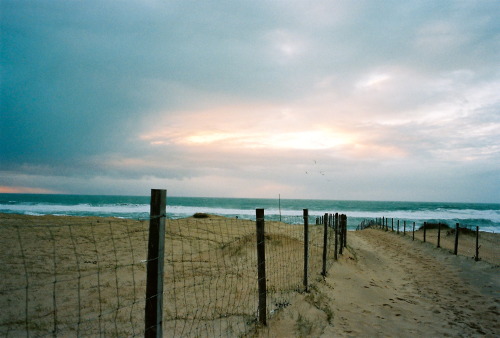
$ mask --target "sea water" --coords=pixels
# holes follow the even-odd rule
[[[443,223],[453,226],[458,223],[462,226],[474,227],[479,226],[481,231],[500,232],[500,204],[417,202],[318,200],[296,199],[215,198],[190,197],[173,197],[167,196],[167,217],[172,218],[184,218],[199,212],[244,219],[255,219],[255,208],[265,208],[265,218],[269,220],[292,220],[299,223],[304,209],[308,209],[310,217],[318,217],[328,213],[347,214],[349,229],[354,229],[362,220],[386,217],[391,225],[391,219],[400,220],[401,228],[404,220],[409,229],[414,221],[419,228],[424,222]],[[11,213],[31,215],[59,215],[115,217],[138,219],[145,219],[149,218],[150,196],[121,196],[21,194],[0,194],[0,213]]]

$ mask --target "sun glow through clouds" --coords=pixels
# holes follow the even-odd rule
[[[287,132],[271,134],[267,133],[229,133],[213,132],[215,133],[206,132],[190,135],[179,140],[182,143],[192,145],[226,145],[229,143],[236,146],[246,148],[263,148],[286,149],[318,150],[331,148],[351,142],[351,138],[341,134],[323,130],[315,131],[309,131]]]
[[[328,149],[351,142],[348,138],[334,133],[320,130],[320,131],[291,132],[274,135],[271,135],[268,139],[263,142],[263,145],[275,148],[285,148],[309,150],[315,150]]]

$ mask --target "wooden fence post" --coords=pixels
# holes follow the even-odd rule
[[[479,226],[476,226],[476,250],[475,261],[479,261]]]
[[[339,231],[338,233],[339,221],[339,214],[337,213],[335,213],[335,234],[335,238],[334,255],[334,259],[337,260],[338,260],[338,237]]]
[[[405,237],[406,233],[406,221],[404,221],[404,225],[403,234]]]
[[[400,227],[400,220],[397,220],[397,234],[401,233],[400,232],[400,229],[399,231]]]
[[[309,250],[309,243],[308,222],[308,209],[303,209],[304,227],[304,264],[303,285],[306,292],[308,291],[308,272]]]
[[[344,235],[343,246],[346,247],[347,247],[347,217],[348,216],[344,215]]]
[[[441,223],[438,223],[438,231],[437,244],[437,248],[440,248],[440,244],[441,230]]]
[[[266,310],[267,307],[266,302],[266,297],[267,293],[266,286],[266,279],[265,256],[265,228],[264,213],[264,209],[256,209],[256,225],[257,247],[257,256],[258,278],[258,289],[259,297],[258,308],[259,322],[263,325],[267,325]]]
[[[412,240],[414,241],[415,237],[415,222],[413,222]]]
[[[163,336],[162,328],[163,310],[163,287],[164,265],[165,230],[166,208],[166,190],[151,189],[150,220],[148,246],[147,274],[146,289],[145,316],[145,337],[150,338],[154,337],[158,338]]]
[[[339,215],[339,253],[341,256],[343,253],[343,247],[344,233],[343,235],[344,229],[343,223],[344,221],[344,215],[342,214],[343,215]]]
[[[423,238],[423,242],[426,242],[426,234],[427,224],[428,223],[424,222],[424,229]]]
[[[329,218],[328,213],[325,213],[324,218],[323,245],[323,254],[322,258],[323,260],[322,271],[322,275],[326,277],[326,270],[327,252],[327,248],[328,242],[327,244],[328,228]]]
[[[395,219],[391,218],[391,230],[393,233],[394,229],[394,220]]]
[[[459,223],[456,223],[455,240],[454,251],[454,255],[457,255],[458,253],[458,246],[459,230]]]

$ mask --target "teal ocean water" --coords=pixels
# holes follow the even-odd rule
[[[303,209],[309,209],[309,215],[313,217],[323,215],[327,213],[345,213],[348,217],[348,227],[353,230],[362,220],[383,217],[396,220],[411,222],[415,221],[419,227],[424,221],[431,222],[440,222],[452,225],[459,222],[461,226],[480,227],[481,231],[500,232],[500,204],[456,203],[413,202],[353,201],[286,199],[214,198],[186,197],[167,197],[167,213],[169,218],[180,218],[192,216],[195,212],[202,212],[230,217],[237,217],[245,219],[255,219],[255,208],[265,208],[265,219],[276,220],[280,217],[299,220]],[[149,218],[150,196],[114,196],[72,195],[14,194],[0,194],[0,212],[33,215],[55,215],[119,217],[123,218],[142,219]]]

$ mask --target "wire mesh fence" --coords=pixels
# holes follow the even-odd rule
[[[259,315],[259,302],[256,222],[252,220],[243,220],[207,215],[206,218],[192,218],[173,220],[168,220],[166,247],[164,306],[165,310],[164,331],[174,336],[237,336],[247,334],[257,327]],[[304,292],[304,219],[300,216],[283,218],[282,221],[265,221],[265,241],[266,317],[272,316],[281,309],[289,305],[294,293]],[[316,278],[321,274],[323,244],[323,225],[315,225],[309,228],[309,273]],[[333,258],[332,248],[328,258]]]
[[[76,218],[64,217],[30,217],[14,215],[2,215],[0,230],[0,249],[1,265],[0,297],[3,309],[0,313],[0,336],[69,336],[92,335],[127,336],[143,335],[144,319],[145,258],[147,244],[147,223],[139,221],[111,219],[87,218],[80,221]]]
[[[8,337],[25,336],[144,336],[148,254],[149,220],[130,220],[113,218],[48,216],[42,217],[1,214],[0,219],[0,251],[1,263],[0,302],[2,308],[10,310],[0,312],[0,335]],[[163,331],[166,336],[239,336],[249,334],[258,326],[259,301],[256,221],[209,215],[180,219],[168,219],[165,234],[163,297]],[[289,305],[294,293],[303,292],[309,283],[315,283],[324,271],[324,265],[330,267],[334,260],[335,244],[334,217],[328,217],[326,237],[324,224],[309,216],[306,247],[303,215],[265,222],[266,300],[265,316],[269,317]]]
[[[203,219],[192,218],[175,220],[168,220],[165,254],[164,331],[170,336],[236,336],[252,330],[256,322],[257,300],[257,271],[255,222],[247,220],[238,220],[214,216]]]
[[[358,225],[357,230],[361,230],[367,228],[374,228],[396,233],[402,236],[407,236],[415,240],[432,244],[439,248],[449,251],[450,253],[485,261],[495,264],[499,264],[500,249],[496,243],[495,237],[490,233],[479,231],[479,228],[468,224],[448,223],[447,222],[431,223],[423,222],[420,224],[408,221],[382,218],[364,220]],[[486,244],[487,247],[497,248],[495,250],[481,251],[481,243]]]

